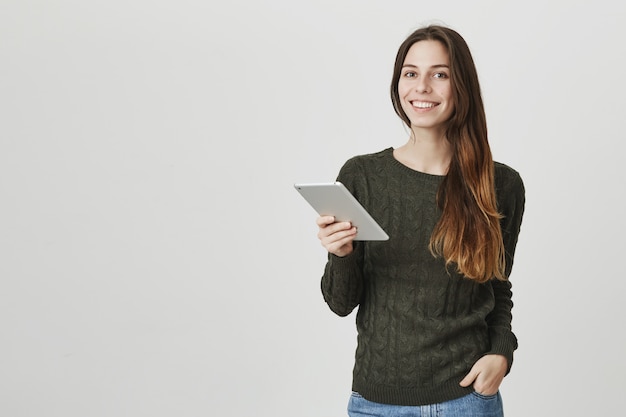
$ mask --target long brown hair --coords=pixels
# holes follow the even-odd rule
[[[391,99],[396,112],[410,129],[411,123],[401,106],[398,90],[398,83],[406,55],[413,44],[423,40],[439,41],[448,50],[454,105],[454,110],[446,126],[446,137],[452,147],[452,157],[448,171],[438,190],[437,201],[442,212],[441,217],[434,229],[430,239],[430,249],[434,256],[443,256],[447,266],[455,264],[458,272],[479,282],[485,282],[493,278],[505,280],[505,255],[495,191],[494,165],[488,141],[486,120],[476,68],[468,46],[463,38],[455,31],[449,28],[433,25],[416,30],[402,43],[397,53],[391,87]]]

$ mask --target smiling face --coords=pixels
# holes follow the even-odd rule
[[[404,60],[398,83],[398,95],[402,109],[410,121],[412,130],[426,129],[438,134],[443,134],[446,123],[450,118],[454,110],[454,103],[450,78],[450,68],[448,52],[441,42],[432,40],[423,40],[415,43],[411,46]]]

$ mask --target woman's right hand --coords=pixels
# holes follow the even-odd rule
[[[320,240],[322,245],[328,252],[340,257],[346,256],[352,253],[353,249],[353,241],[357,232],[356,228],[349,222],[335,222],[335,218],[332,216],[319,216],[316,222],[319,228],[318,237]]]

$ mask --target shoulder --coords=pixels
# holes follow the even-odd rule
[[[524,195],[525,191],[523,181],[519,172],[504,163],[494,162],[495,183],[496,193],[500,194],[503,193],[507,194],[511,193]]]
[[[373,153],[357,155],[352,157],[346,161],[341,169],[342,175],[355,175],[353,174],[361,175],[365,172],[371,172],[376,170],[376,168],[386,164],[392,156],[393,152],[393,148],[388,148],[381,151]]]
[[[386,161],[393,152],[393,148],[387,148],[383,150],[373,153],[365,154],[354,156],[347,160],[344,166],[346,165],[350,166],[357,165],[364,165],[380,163]]]
[[[389,148],[378,152],[359,155],[352,157],[345,162],[340,171],[337,180],[341,182],[356,196],[364,196],[369,188],[371,187],[371,183],[375,183],[377,176],[386,171],[387,164],[393,157],[393,148]]]
[[[495,184],[498,209],[503,216],[503,230],[515,230],[519,231],[519,228],[524,211],[525,203],[525,189],[523,181],[519,173],[509,166],[501,163],[495,162]]]

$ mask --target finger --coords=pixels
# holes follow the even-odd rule
[[[460,386],[465,387],[472,385],[478,376],[479,374],[473,367],[470,371],[464,378],[460,383]]]
[[[487,383],[481,382],[478,380],[476,380],[473,385],[474,390],[480,394],[489,396],[494,394],[498,392],[499,385],[492,383]]]
[[[325,226],[320,226],[318,234],[318,238],[323,239],[332,235],[335,234],[351,230],[352,226],[350,222],[339,222],[335,223],[329,224]],[[342,236],[338,236],[338,238]]]
[[[492,395],[497,392],[502,381],[502,378],[498,374],[486,372],[483,372],[478,375],[473,385],[476,391],[482,394],[487,395]]]
[[[334,216],[319,216],[316,220],[317,225],[320,227],[324,227],[335,222],[335,220]]]
[[[322,244],[328,252],[333,254],[337,256],[343,257],[348,255],[353,252],[353,247],[352,242],[356,235],[356,228],[352,228],[351,230],[347,232],[337,233],[333,234],[331,238],[322,240]],[[342,237],[337,239],[338,235],[343,235],[346,233],[350,233]]]
[[[339,247],[351,242],[354,238],[356,234],[356,227],[351,227],[346,230],[333,231],[327,235],[327,230],[321,230],[319,234],[320,239],[323,245],[326,247],[332,246]]]

